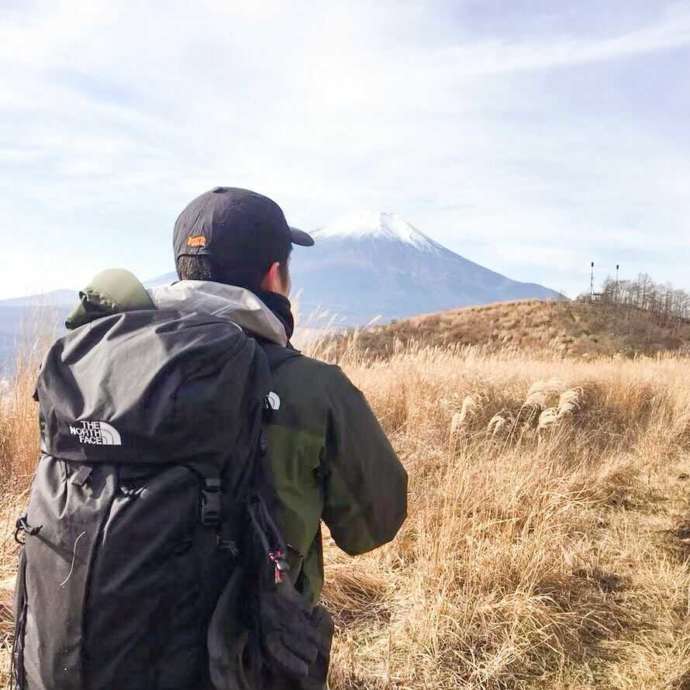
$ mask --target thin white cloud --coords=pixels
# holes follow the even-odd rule
[[[438,52],[431,59],[456,77],[473,77],[574,66],[626,58],[690,45],[690,10],[687,6],[677,5],[663,12],[656,24],[605,38],[573,37],[562,37],[533,41],[492,40],[455,46]]]

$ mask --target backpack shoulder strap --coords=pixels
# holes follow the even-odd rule
[[[267,358],[271,372],[272,374],[283,365],[287,361],[303,356],[301,352],[290,346],[286,347],[268,341],[262,340],[259,342]]]

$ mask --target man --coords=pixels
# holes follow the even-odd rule
[[[73,327],[87,320],[88,312],[157,307],[203,312],[229,318],[273,350],[273,388],[279,400],[268,430],[269,452],[278,501],[278,522],[287,544],[291,579],[310,607],[319,601],[324,578],[320,522],[325,521],[337,545],[351,555],[363,554],[392,540],[406,517],[407,475],[364,397],[339,368],[299,354],[290,344],[294,326],[289,299],[290,279],[288,264],[293,244],[307,247],[315,243],[308,234],[289,227],[279,206],[265,196],[237,188],[218,187],[193,200],[181,213],[174,226],[174,251],[180,283],[146,290],[126,272],[106,272],[82,293],[82,305],[68,322]],[[281,679],[267,679],[266,688],[326,687],[327,654],[310,673],[311,680],[300,686]]]

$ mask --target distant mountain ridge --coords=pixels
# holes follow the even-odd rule
[[[515,281],[473,262],[446,248],[394,213],[364,211],[347,215],[313,232],[317,244],[311,248],[296,248],[291,259],[291,272],[302,319],[308,323],[311,314],[328,312],[332,317],[334,325],[363,325],[377,318],[383,322],[420,314],[467,306],[522,299],[563,299],[561,294],[540,285]],[[57,328],[78,298],[77,290],[59,290],[51,293],[0,301],[0,364],[13,354],[24,321],[30,322],[32,309],[52,314],[50,328]],[[152,287],[177,280],[176,274],[171,273],[146,281],[145,286]]]
[[[4,307],[36,307],[68,305],[72,305],[77,296],[77,291],[64,289],[50,292],[3,300],[0,300],[0,305]]]

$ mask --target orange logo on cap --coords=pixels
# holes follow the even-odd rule
[[[187,239],[187,244],[189,247],[202,248],[206,247],[207,241],[205,236],[192,236]]]

